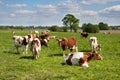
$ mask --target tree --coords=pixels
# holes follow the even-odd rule
[[[63,31],[63,32],[67,32],[68,28],[69,27],[64,26],[62,27]]]
[[[48,28],[48,29],[55,32],[56,31],[61,31],[61,28],[59,26],[55,25],[52,26]]]
[[[102,22],[101,21],[98,25],[100,30],[108,30],[109,29],[108,25]]]
[[[86,24],[84,24],[83,23],[82,28],[84,32],[94,33],[98,33],[99,32],[99,28],[98,25],[94,25],[90,23]]]
[[[73,30],[76,32],[79,27],[79,19],[77,19],[74,15],[70,14],[68,14],[61,20],[63,21],[63,25],[69,27],[72,33],[72,29]]]

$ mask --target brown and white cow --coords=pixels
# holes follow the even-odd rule
[[[81,32],[81,36],[85,38],[89,37],[88,36],[88,33],[86,32]]]
[[[14,44],[15,49],[16,48],[18,54],[19,52],[19,47],[22,47],[23,49],[23,54],[26,53],[27,54],[28,47],[29,41],[29,37],[27,36],[21,37],[23,36],[13,36]],[[25,50],[27,52],[24,52],[24,48]]]
[[[39,53],[41,50],[41,44],[39,39],[38,38],[34,38],[31,43],[30,45],[30,49],[32,52],[34,59],[38,59],[39,55]]]
[[[95,52],[90,53],[92,52],[76,52],[68,54],[68,55],[64,60],[65,64],[72,65],[76,65],[88,67],[90,66],[88,65],[90,60],[93,59],[102,60],[103,59],[99,54],[94,51]]]
[[[41,44],[42,47],[43,45],[47,47],[48,47],[48,43],[50,39],[50,35],[48,34],[43,34],[40,36],[39,37]]]
[[[58,40],[58,44],[62,47],[63,53],[64,58],[65,57],[65,53],[66,49],[70,49],[71,53],[73,50],[74,49],[76,49],[76,53],[78,50],[77,43],[77,39],[75,38],[64,38],[60,39],[56,39]]]
[[[38,35],[36,34],[31,34],[33,33],[29,34],[28,36],[30,43],[34,40],[33,39],[38,37]]]
[[[97,38],[95,37],[90,37],[90,40],[89,38],[90,45],[92,49],[92,51],[101,51],[101,47],[99,43],[98,45]]]
[[[31,41],[32,42],[34,38],[39,38],[41,45],[41,46],[45,45],[44,46],[48,47],[49,36],[50,35],[46,34],[39,36],[36,34],[31,34],[27,35],[29,36],[29,41],[31,45]]]

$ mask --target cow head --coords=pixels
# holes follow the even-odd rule
[[[62,39],[56,39],[58,42],[59,46],[66,45],[67,45],[68,40],[66,39],[68,38],[64,38]]]
[[[103,59],[100,54],[99,54],[95,51],[93,51],[92,54],[93,59],[102,60],[103,60]]]

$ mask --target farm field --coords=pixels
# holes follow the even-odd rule
[[[84,39],[80,37],[80,33],[60,32],[51,32],[50,35],[54,35],[60,37],[58,38],[69,37],[76,37],[78,42],[78,50],[81,51],[88,52],[86,51],[91,51],[91,49],[89,45],[89,37],[92,36],[96,36],[98,39],[98,43],[100,43],[102,48],[100,53],[103,58],[103,60],[91,60],[88,68],[84,67],[76,66],[63,65],[63,56],[61,47],[59,47],[57,42],[55,39],[51,39],[49,42],[49,47],[42,46],[42,50],[41,50],[39,59],[37,60],[33,60],[32,54],[29,50],[27,55],[23,55],[21,49],[20,50],[21,53],[19,54],[15,53],[15,51],[13,45],[12,34],[11,30],[0,30],[0,80],[119,80],[120,78],[120,34],[98,34],[100,33],[95,34],[91,33],[86,39]],[[16,30],[16,35],[25,35],[29,33],[29,31],[27,30]],[[67,53],[69,53],[69,50],[67,50]]]

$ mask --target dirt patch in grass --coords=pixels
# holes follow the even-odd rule
[[[100,33],[107,34],[120,34],[120,30],[100,30],[99,34]]]

